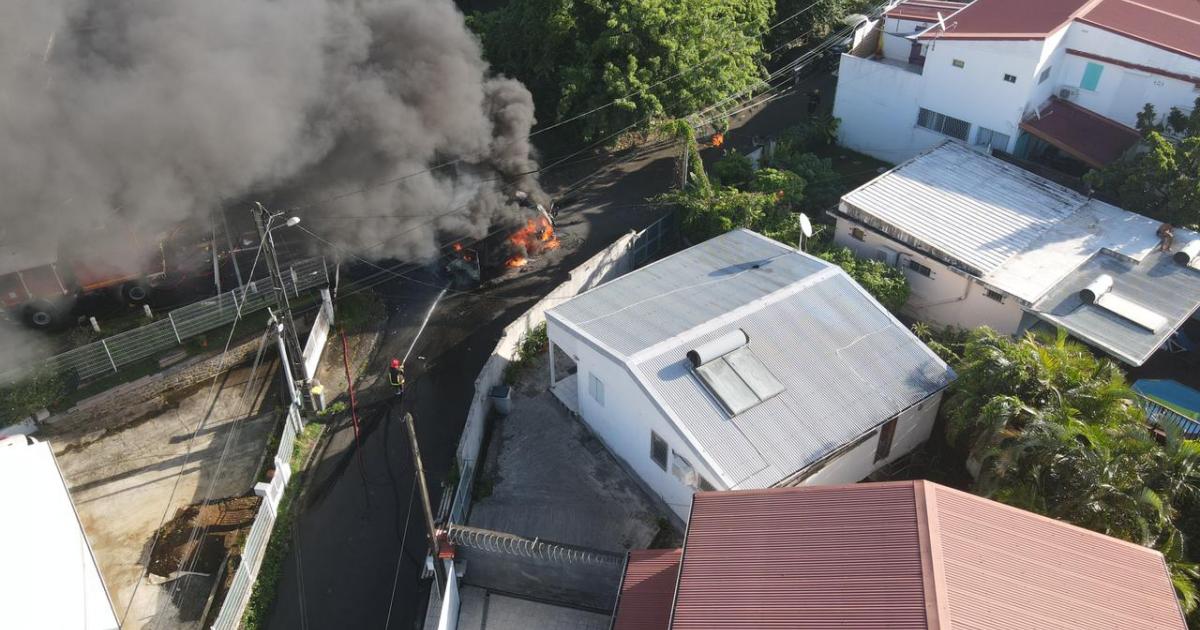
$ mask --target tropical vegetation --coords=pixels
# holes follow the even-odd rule
[[[1143,135],[1142,145],[1130,155],[1109,165],[1103,169],[1089,172],[1084,179],[1098,191],[1112,198],[1123,208],[1176,225],[1200,228],[1200,97],[1189,114],[1175,107],[1162,119],[1149,103],[1138,116],[1137,126]]]
[[[1119,365],[1068,339],[1066,334],[1028,334],[1016,340],[984,328],[967,333],[960,331],[940,335],[921,325],[914,330],[950,361],[959,376],[941,407],[947,441],[977,474],[972,491],[1022,508],[1160,550],[1168,561],[1182,605],[1188,613],[1195,613],[1198,604],[1196,551],[1185,544],[1200,535],[1194,515],[1200,495],[1200,446],[1170,426],[1152,431]]]

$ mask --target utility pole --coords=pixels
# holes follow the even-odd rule
[[[410,413],[406,412],[402,419],[408,434],[414,462],[414,466],[420,491],[426,524],[428,541],[430,546],[435,577],[440,592],[444,593],[447,582],[447,576],[442,561],[438,556],[439,547],[437,539],[437,532],[435,524],[421,457],[415,431],[415,423]]]
[[[303,351],[299,341],[286,289],[276,255],[273,239],[271,222],[283,213],[270,214],[261,203],[256,202],[252,210],[262,246],[265,251],[272,284],[282,313],[278,318],[282,328],[280,334],[287,346],[289,360],[285,366],[290,372],[290,380],[300,384],[301,396],[302,400],[308,400],[307,380],[303,365]],[[300,219],[292,217],[284,225],[295,225]]]

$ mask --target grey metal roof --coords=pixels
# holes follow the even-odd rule
[[[915,157],[842,197],[842,212],[922,250],[960,264],[979,275],[988,273],[1031,244],[1047,229],[1062,220],[1088,201],[1082,195],[1013,165],[975,151],[960,142],[948,141]]]
[[[787,286],[828,266],[824,261],[799,254],[752,232],[736,230],[707,241],[604,284],[552,309],[553,314],[583,331],[619,355],[628,355],[665,340]]]
[[[1183,266],[1173,261],[1168,253],[1152,252],[1139,261],[1101,251],[1070,274],[1032,308],[1041,319],[1061,326],[1077,337],[1134,366],[1142,365],[1200,306],[1200,270]],[[1167,319],[1168,324],[1152,332],[1100,307],[1082,303],[1078,292],[1103,273],[1114,278],[1112,292],[1151,310]]]
[[[735,488],[765,487],[817,460],[948,385],[954,377],[952,370],[837,267],[750,232],[741,230],[722,235],[602,286],[552,310],[550,315],[612,349],[646,390]],[[686,351],[740,328],[749,335],[749,348],[785,387],[783,392],[731,418],[694,373]]]

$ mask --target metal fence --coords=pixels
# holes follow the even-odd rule
[[[236,289],[168,312],[167,317],[147,325],[111,336],[52,357],[45,361],[45,369],[58,372],[76,372],[80,380],[88,379],[110,372],[117,372],[121,367],[155,355],[174,346],[182,344],[185,339],[231,323],[237,318],[240,305],[242,317],[273,304],[276,298],[268,281],[260,280],[248,283],[243,289]],[[283,282],[288,293],[297,296],[303,291],[330,283],[324,258],[314,258],[301,261],[283,269]],[[10,381],[18,375],[15,371],[6,375]]]
[[[211,627],[216,630],[232,630],[239,627],[269,543],[277,515],[278,506],[291,476],[291,471],[287,468],[292,456],[297,432],[302,422],[297,404],[292,404],[283,431],[275,458],[276,474],[251,527],[243,547],[241,559],[216,619]]]

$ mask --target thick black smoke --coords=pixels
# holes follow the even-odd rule
[[[375,256],[430,256],[439,235],[481,235],[500,215],[515,212],[505,193],[516,187],[537,191],[529,172],[536,168],[527,136],[534,121],[531,94],[514,80],[490,76],[479,47],[451,0],[4,0],[0,10],[0,245],[33,258],[60,247],[74,232],[134,223],[143,231],[166,230],[183,220],[209,217],[215,208],[261,196],[277,209],[296,207],[306,226],[356,254]],[[454,165],[421,173],[447,161]]]

